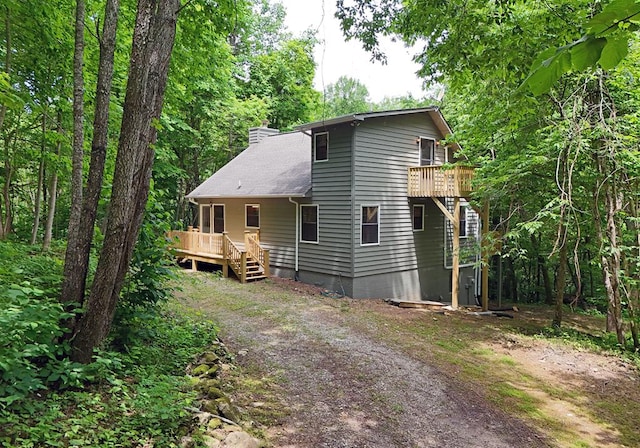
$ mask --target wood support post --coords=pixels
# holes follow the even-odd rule
[[[482,252],[481,282],[481,303],[483,312],[488,310],[489,268],[490,250],[488,244],[487,238],[489,231],[489,205],[488,201],[484,201],[481,215],[482,237],[481,241],[483,242]]]
[[[270,259],[269,250],[264,250],[264,273],[265,277],[269,277],[270,275]]]
[[[452,309],[458,309],[459,281],[459,275],[460,229],[460,197],[454,197],[454,210],[453,217],[454,219],[452,223],[453,227],[452,272],[452,293],[451,297],[452,301]]]
[[[247,273],[247,255],[246,251],[242,251],[241,254],[241,268],[240,266],[241,272],[240,279],[241,283],[246,283]]]

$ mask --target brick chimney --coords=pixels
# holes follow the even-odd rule
[[[260,142],[264,138],[271,135],[278,134],[280,130],[267,127],[269,123],[267,120],[263,120],[261,127],[257,127],[249,128],[249,144],[255,144]]]

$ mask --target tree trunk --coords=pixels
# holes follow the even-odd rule
[[[85,312],[79,322],[73,345],[73,359],[80,362],[90,362],[93,350],[102,342],[109,332],[125,274],[127,270],[143,216],[148,195],[149,183],[154,154],[152,147],[156,140],[157,132],[154,122],[160,117],[175,34],[179,0],[139,0],[130,61],[130,69],[123,112],[123,116],[106,233],[96,273]]]
[[[10,75],[11,70],[11,56],[12,52],[11,31],[11,20],[9,7],[5,6],[5,41],[6,47],[4,72]],[[0,131],[2,131],[6,114],[8,107],[5,103],[0,106]]]
[[[83,195],[83,163],[84,153],[83,149],[84,139],[84,78],[83,74],[84,38],[85,5],[84,0],[76,0],[75,39],[73,65],[73,129],[71,191],[71,202],[67,242],[67,252],[65,258],[65,274],[67,274],[66,263],[73,257],[78,245],[78,230],[80,225]],[[63,297],[69,292],[63,288]]]
[[[11,135],[6,135],[4,139],[4,173],[5,177],[2,190],[2,196],[3,204],[0,204],[0,239],[6,238],[12,231],[12,223],[13,219],[11,197],[11,190],[13,171],[13,161],[10,148],[12,143],[11,141],[12,137]],[[13,137],[15,143],[15,134]]]
[[[5,180],[2,197],[0,201],[0,239],[4,239],[11,231],[11,207],[9,195],[10,182],[12,173],[12,166],[9,157],[9,152],[10,136],[5,136],[4,140]],[[9,76],[11,71],[11,56],[12,52],[11,35],[11,21],[9,8],[6,5],[4,9],[5,15],[5,42],[6,46],[5,57],[5,65],[4,70]],[[2,131],[8,107],[5,103],[0,106],[0,131]]]
[[[119,0],[108,0],[105,9],[105,15],[103,31],[100,41],[100,54],[98,78],[96,93],[94,121],[94,131],[91,154],[91,159],[87,187],[82,203],[82,211],[79,222],[69,225],[70,229],[77,227],[70,234],[76,231],[74,243],[69,242],[65,259],[64,277],[61,295],[61,301],[70,304],[83,304],[88,271],[89,257],[99,199],[102,186],[108,139],[109,101],[113,75],[114,53],[118,20]],[[78,123],[74,123],[74,146],[82,143],[75,141]],[[76,112],[74,103],[74,122]],[[74,100],[82,101],[80,97]],[[82,161],[80,158],[80,170]]]
[[[32,231],[31,241],[30,244],[35,246],[39,229],[41,209],[42,195],[41,195],[44,185],[44,171],[46,147],[46,113],[43,111],[41,127],[42,134],[41,153],[39,164],[37,184],[34,201],[34,221]]]
[[[43,240],[43,251],[47,251],[49,249],[52,238],[53,223],[55,216],[57,196],[58,174],[57,168],[53,168],[49,182],[49,196],[47,216]],[[62,125],[62,114],[59,110],[57,119],[58,123],[57,130],[59,136],[61,137],[63,132]],[[60,155],[62,140],[59,139],[55,150],[56,160]]]
[[[554,312],[554,316],[552,324],[553,328],[560,328],[562,323],[563,305],[566,276],[568,253],[566,237],[567,237],[567,229],[565,224],[561,223],[559,231],[560,241],[558,269],[556,279],[556,292]]]

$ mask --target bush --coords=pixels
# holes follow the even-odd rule
[[[60,303],[44,296],[44,292],[23,282],[23,285],[11,285],[8,290],[0,292],[0,332],[3,336],[4,343],[0,345],[0,406],[10,405],[23,399],[34,391],[46,388],[54,383],[58,386],[66,387],[79,385],[83,374],[83,366],[71,362],[66,359],[69,349],[69,344],[59,342],[65,331],[59,323],[73,315],[64,311]]]

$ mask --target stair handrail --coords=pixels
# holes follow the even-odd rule
[[[246,252],[239,249],[239,248],[228,236],[226,232],[223,233],[224,243],[224,253],[228,260],[229,265],[234,272],[239,276],[241,282],[244,283],[246,279]]]
[[[263,270],[265,276],[268,277],[270,273],[269,272],[269,251],[260,245],[258,233],[245,232],[245,249],[249,257],[255,259]]]

